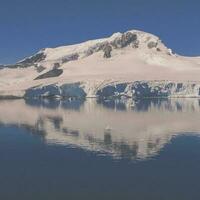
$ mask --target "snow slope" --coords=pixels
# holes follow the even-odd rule
[[[0,68],[0,98],[25,97],[49,97],[55,96],[76,97],[80,98],[85,97],[94,97],[99,96],[104,97],[117,96],[140,97],[149,97],[162,96],[166,97],[173,96],[187,96],[198,97],[200,88],[199,75],[200,77],[200,57],[185,57],[175,54],[163,44],[159,38],[151,34],[140,31],[132,30],[125,33],[114,33],[111,37],[107,38],[89,41],[79,44],[54,48],[47,48],[40,51],[36,54],[19,62],[14,65],[5,66]]]

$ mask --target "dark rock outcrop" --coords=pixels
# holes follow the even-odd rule
[[[44,79],[53,77],[57,77],[61,75],[63,72],[63,70],[61,69],[53,69],[49,71],[41,75],[40,75],[33,80],[35,80]]]
[[[66,63],[71,61],[78,60],[79,56],[79,54],[77,53],[73,53],[75,54],[71,54],[66,56],[62,58],[62,63]]]
[[[53,69],[57,69],[61,67],[60,63],[54,63],[53,68]]]
[[[22,61],[17,63],[17,65],[21,65],[19,66],[24,67],[32,66],[34,64],[42,61],[45,60],[46,56],[43,52],[39,53],[38,53],[28,58],[26,58],[26,59]]]
[[[35,66],[38,73],[40,73],[46,69],[44,66],[40,65],[37,65]]]
[[[155,42],[152,41],[147,44],[147,45],[149,49],[156,48],[158,44],[159,43]]]
[[[106,45],[105,46],[103,50],[104,54],[104,58],[110,58],[111,57],[112,47],[112,46],[108,44]]]
[[[98,43],[95,45],[88,48],[84,53],[86,57],[91,55],[97,52],[102,51],[104,52],[104,56],[105,58],[109,58],[111,57],[111,53],[112,49],[118,49],[127,47],[127,46],[132,44],[133,49],[134,48],[138,48],[139,46],[139,41],[137,39],[137,34],[131,33],[132,32],[128,32],[123,34],[122,33],[121,37],[117,37],[117,38],[110,42],[104,42]]]
[[[112,42],[111,41],[111,45],[115,48],[123,48],[131,44],[132,43],[137,41],[137,35],[133,33],[129,32],[122,34],[122,36],[117,38]]]
[[[28,58],[24,59],[24,60],[19,62],[15,64],[5,65],[3,65],[3,68],[25,68],[33,66],[36,66],[37,63],[42,61],[45,60],[46,56],[43,52],[39,53],[38,53]]]

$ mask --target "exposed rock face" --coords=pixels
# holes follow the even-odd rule
[[[110,44],[108,44],[106,45],[105,46],[103,50],[104,52],[104,58],[110,58],[111,56],[112,46]]]
[[[86,52],[85,50],[85,53],[84,53],[86,57],[91,55],[96,52],[100,50],[98,44],[96,46],[88,48]]]
[[[91,55],[95,53],[103,50],[105,59],[106,58],[110,58],[111,57],[111,53],[112,49],[118,49],[122,48],[127,47],[127,46],[132,44],[133,49],[134,48],[138,48],[139,46],[139,41],[137,39],[137,34],[134,34],[130,32],[128,32],[123,34],[119,37],[110,42],[106,42],[98,43],[97,44],[93,46],[88,48],[86,52],[84,53],[86,57]]]
[[[14,68],[12,69],[17,68],[25,68],[33,66],[36,66],[36,64],[44,60],[45,60],[46,56],[43,52],[39,53],[38,53],[28,58],[27,58],[24,60],[12,65],[13,64],[9,65],[2,65],[2,68]],[[1,70],[1,65],[0,68]]]
[[[40,73],[46,69],[44,66],[40,65],[37,65],[35,66],[38,73]]]
[[[71,61],[78,60],[79,56],[79,54],[77,53],[73,54],[71,54],[66,56],[62,58],[62,63],[66,63]]]
[[[4,68],[9,68],[13,69],[18,68],[25,68],[30,66],[31,65],[26,66],[28,65],[18,64],[12,64],[14,65],[10,64],[12,65],[4,65]]]
[[[137,48],[139,48],[139,42],[140,41],[136,40],[132,43],[132,47],[136,49]]]
[[[61,67],[60,63],[54,63],[53,69],[57,69]]]
[[[111,45],[115,48],[123,48],[131,44],[132,43],[137,41],[137,35],[130,32],[128,32],[123,34],[122,35],[122,36],[118,38],[116,38],[112,43],[111,41]]]
[[[158,44],[159,43],[155,42],[152,41],[148,43],[148,47],[149,49],[156,48]]]
[[[156,48],[157,51],[160,52],[161,52],[161,49],[160,48]]]
[[[53,77],[57,77],[61,75],[63,72],[63,70],[61,69],[55,69],[57,68],[53,69],[41,75],[40,75],[33,80],[35,80],[44,79]]]
[[[110,44],[107,42],[101,42],[103,43],[98,43],[95,45],[88,48],[84,53],[86,57],[91,55],[102,50],[108,45]]]
[[[24,60],[16,64],[21,65],[21,67],[33,66],[32,65],[34,64],[42,61],[45,60],[46,56],[43,52],[39,53],[34,55],[34,56],[27,58]]]

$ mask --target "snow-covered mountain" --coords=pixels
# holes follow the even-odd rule
[[[200,84],[199,80],[200,74],[200,57],[185,57],[172,53],[172,50],[167,48],[158,37],[151,34],[140,31],[133,30],[123,33],[116,33],[107,38],[89,41],[79,44],[54,48],[47,48],[40,51],[34,55],[23,60],[13,65],[0,66],[0,98],[23,97],[29,98],[36,97],[75,97],[79,98],[88,97],[94,97],[98,96],[103,97],[123,96],[130,97],[154,97],[189,96],[196,97],[200,95]]]

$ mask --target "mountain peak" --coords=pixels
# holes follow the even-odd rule
[[[200,72],[200,58],[185,57],[173,54],[171,50],[166,47],[158,37],[152,34],[136,30],[131,30],[123,33],[115,33],[109,37],[101,39],[91,40],[78,44],[53,48],[49,48],[43,49],[34,55],[24,59],[16,64],[5,67],[0,70],[0,85],[3,95],[10,95],[21,96],[50,95],[52,91],[54,95],[67,96],[70,92],[70,95],[95,96],[103,93],[115,95],[115,91],[117,86],[117,94],[123,87],[123,94],[130,96],[134,96],[136,91],[141,90],[145,94],[153,89],[154,93],[159,88],[159,94],[165,95],[166,89],[170,87],[170,91],[167,91],[169,95],[179,90],[180,86],[185,94],[189,94],[198,96],[199,86],[191,84],[185,86],[184,83],[188,81],[198,81]],[[67,94],[60,94],[60,91],[65,91]],[[100,89],[105,85],[105,91]],[[164,81],[172,81],[172,83]],[[33,88],[39,87],[37,90]],[[132,89],[134,85],[134,92]]]
[[[21,68],[37,65],[41,63],[47,67],[48,63],[52,66],[52,62],[54,63],[58,63],[61,65],[71,61],[75,61],[79,59],[83,59],[100,52],[105,59],[110,58],[114,55],[120,50],[123,55],[123,51],[133,51],[137,50],[145,54],[154,54],[162,52],[163,54],[173,55],[171,50],[166,47],[158,37],[152,34],[141,31],[135,30],[131,30],[123,33],[118,32],[113,34],[109,37],[100,39],[89,40],[85,42],[78,44],[57,47],[55,48],[45,48],[41,50],[34,55],[26,58],[16,63],[16,65],[8,65],[7,67],[13,68],[18,67],[23,67]]]
[[[57,47],[58,48],[48,48],[43,51],[43,52],[46,56],[46,60],[57,60],[62,62],[62,60],[67,61],[75,60],[78,59],[85,58],[94,54],[94,53],[101,52],[99,51],[104,52],[104,58],[108,58],[112,57],[112,52],[119,50],[125,49],[129,48],[129,50],[137,49],[145,51],[149,50],[150,51],[155,50],[159,52],[163,51],[164,52],[168,54],[171,54],[171,52],[161,41],[158,37],[151,34],[140,31],[135,30],[131,30],[124,33],[115,33],[111,36],[107,38],[92,40],[87,41],[82,43],[73,45]]]

